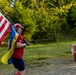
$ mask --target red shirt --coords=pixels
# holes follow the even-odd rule
[[[12,56],[14,58],[21,58],[22,60],[23,52],[24,52],[23,48],[15,48],[14,52]],[[20,34],[18,37],[17,41],[16,42],[24,43],[23,42],[23,36]]]

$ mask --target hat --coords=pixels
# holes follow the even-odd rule
[[[17,23],[16,23],[14,26],[16,29],[21,28],[23,29],[25,27],[21,26],[21,24]]]

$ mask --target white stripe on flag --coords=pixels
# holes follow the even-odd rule
[[[7,22],[5,27],[4,28],[1,32],[0,34],[0,38],[1,38],[8,28],[9,26],[9,22]]]

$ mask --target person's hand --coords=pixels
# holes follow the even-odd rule
[[[26,42],[26,46],[29,46],[29,44],[25,39],[23,43],[25,44]]]

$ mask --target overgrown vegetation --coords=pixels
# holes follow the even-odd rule
[[[46,39],[51,39],[52,41],[59,40],[71,39],[76,36],[76,16],[75,18],[76,12],[75,14],[76,8],[76,1],[74,0],[16,0],[16,2],[15,7],[11,8],[9,5],[11,0],[0,0],[0,8],[1,8],[5,11],[6,15],[8,15],[12,21],[13,23],[17,23],[17,22],[22,24],[25,28],[24,32],[23,30],[24,34],[24,37],[29,40],[33,40]]]

